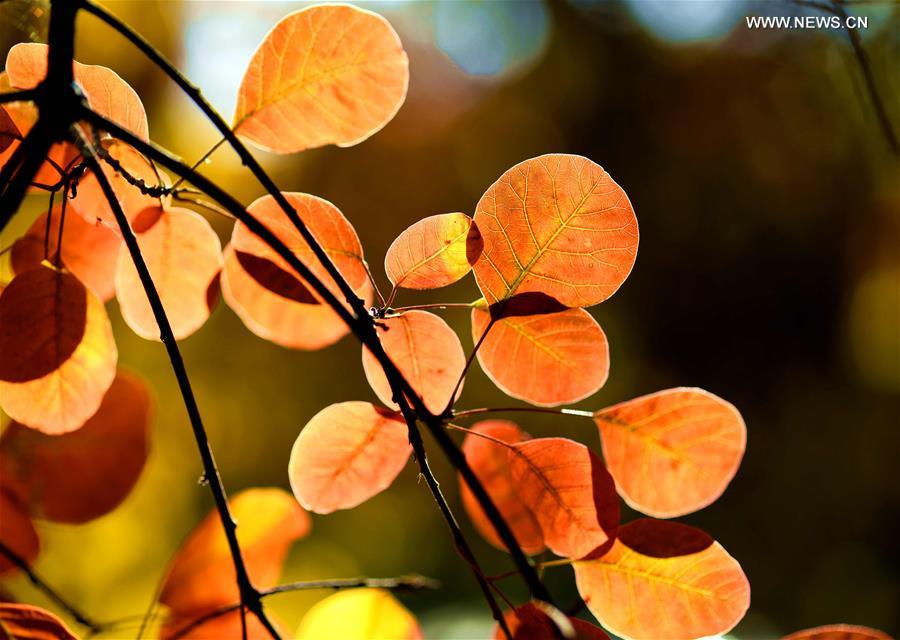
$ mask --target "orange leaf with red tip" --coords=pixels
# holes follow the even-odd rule
[[[479,288],[490,306],[524,294],[538,295],[565,307],[587,307],[603,301],[615,292],[630,273],[636,256],[638,241],[637,221],[626,194],[599,165],[583,157],[564,154],[549,154],[521,162],[507,171],[489,188],[478,203],[474,219],[484,240],[484,250],[473,268]]]
[[[404,467],[411,453],[406,424],[398,415],[365,402],[352,401],[330,405],[315,415],[302,430],[293,447],[288,467],[291,486],[295,496],[305,509],[324,514],[356,506],[387,488]]]
[[[414,224],[402,232],[388,248],[385,258],[385,269],[390,282],[396,287],[411,289],[433,289],[451,284],[466,276],[481,253],[482,245],[480,234],[472,219],[463,213],[449,213],[427,217]]]
[[[483,370],[499,388],[509,395],[539,406],[551,406],[574,403],[595,393],[606,381],[609,369],[609,351],[606,336],[594,318],[583,309],[572,309],[556,313],[502,317],[491,326],[476,355]],[[471,315],[473,340],[476,344],[490,325],[490,312],[475,308]]]
[[[625,501],[635,509],[656,517],[677,517],[708,506],[722,494],[739,467],[746,445],[746,429],[741,415],[733,405],[701,389],[675,388],[637,398],[596,412],[594,418],[599,428],[606,462]]]
[[[608,635],[594,625],[582,620],[569,617],[547,604],[531,602],[506,612],[504,618],[512,635],[512,640],[557,640],[561,638],[568,638],[572,640],[609,640]],[[496,640],[507,640],[507,636],[500,627],[496,624],[492,637]]]
[[[591,611],[605,628],[624,639],[695,638],[725,634],[741,620],[749,607],[750,597],[749,583],[740,566],[719,544],[700,531],[679,523],[651,520],[639,520],[619,528],[619,538],[608,553],[598,559],[574,563],[578,591]]]
[[[155,207],[143,210],[134,221],[139,246],[157,290],[176,339],[185,338],[201,327],[209,317],[211,311],[207,295],[211,285],[216,281],[223,264],[220,240],[208,222],[200,215],[187,209],[173,208],[165,210]],[[129,253],[123,245],[119,253],[116,271],[116,294],[125,322],[142,338],[159,340],[159,329]]]
[[[82,283],[103,301],[109,300],[115,293],[114,275],[121,239],[107,227],[86,222],[80,215],[67,215],[64,223],[61,261]],[[39,216],[24,235],[14,243],[11,254],[13,270],[18,273],[37,266],[45,259],[44,250],[44,234],[48,232],[48,256],[51,260],[56,256],[58,235],[61,216],[61,207],[57,205],[49,215],[51,229],[47,232],[48,213]]]
[[[795,632],[782,638],[782,640],[893,640],[887,633],[871,628],[857,625],[835,624],[816,627]]]
[[[0,478],[0,534],[0,542],[8,548],[26,563],[31,564],[38,555],[40,548],[40,542],[30,517],[14,498],[7,493],[7,480],[4,473]],[[4,554],[0,552],[0,575],[15,570],[18,566]]]
[[[138,95],[120,76],[110,69],[102,66],[86,65],[73,61],[74,80],[84,92],[90,107],[101,115],[130,131],[145,141],[149,139],[146,113]],[[48,48],[46,44],[32,43],[20,43],[11,48],[7,57],[6,68],[12,86],[21,89],[30,89],[35,87],[46,77]]]
[[[388,22],[377,14],[350,5],[325,5],[308,7],[290,14],[277,23],[257,49],[245,73],[239,90],[233,128],[237,133],[262,148],[281,153],[289,153],[330,144],[350,146],[361,142],[382,128],[396,113],[405,99],[408,82],[408,60],[396,33]]]
[[[106,392],[115,377],[118,354],[107,315],[102,303],[71,273],[43,265],[16,275],[0,296],[0,380],[0,407],[16,421],[49,434],[60,434],[78,429],[97,411]]]
[[[439,413],[444,410],[465,367],[466,358],[461,344],[455,332],[439,317],[426,311],[414,310],[395,317],[379,321],[377,330],[385,351],[431,412]],[[380,400],[392,408],[397,408],[388,380],[379,363],[367,348],[363,346],[362,361],[366,378]]]
[[[55,615],[41,608],[30,605],[10,603],[0,603],[0,631],[4,640],[79,640],[67,627],[64,622]]]
[[[5,490],[12,492],[34,515],[58,522],[81,523],[101,516],[115,508],[131,491],[142,471],[148,454],[148,434],[150,414],[150,397],[145,384],[134,375],[120,372],[106,394],[98,411],[78,430],[67,434],[50,436],[13,422],[7,428],[0,439],[0,470]]]
[[[596,557],[609,549],[615,539],[619,518],[619,504],[613,480],[598,457],[584,445],[564,438],[538,438],[510,445],[508,454],[509,470],[523,503],[531,510],[540,526],[546,546],[559,555],[573,558]]]
[[[534,515],[519,497],[519,489],[511,473],[507,458],[509,449],[483,436],[513,444],[527,440],[531,437],[520,430],[516,423],[500,420],[489,420],[474,424],[463,442],[462,449],[468,463],[482,484],[510,528],[523,551],[529,554],[539,554],[545,547],[540,527]],[[468,486],[460,475],[459,481],[462,503],[479,533],[494,546],[506,550],[505,546]]]
[[[190,615],[241,602],[236,582],[233,562],[218,513],[214,509],[190,534],[171,562],[159,599],[178,616]],[[276,488],[255,488],[242,491],[229,500],[232,515],[238,523],[237,535],[249,576],[257,588],[264,589],[274,586],[277,582],[284,559],[292,543],[309,532],[310,518],[287,492]]]

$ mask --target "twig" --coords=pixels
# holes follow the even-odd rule
[[[443,412],[443,415],[449,415],[456,401],[458,393],[468,371],[477,355],[477,353],[496,321],[496,319],[492,316],[486,328],[475,344],[466,361]]]
[[[525,406],[520,407],[489,407],[470,409],[452,412],[452,417],[457,418],[466,417],[479,414],[490,413],[518,412],[539,413],[574,416],[588,418],[594,418],[594,413],[587,411],[564,408],[534,407]]]
[[[0,93],[0,104],[4,104],[9,102],[24,101],[32,101],[38,96],[38,91],[35,87],[34,89],[20,90],[9,92]]]
[[[221,145],[225,143],[226,139],[224,137],[220,139],[197,160],[191,167],[192,170],[197,170],[201,164],[203,164]],[[172,186],[173,190],[179,187],[184,182],[185,178],[181,177]]]

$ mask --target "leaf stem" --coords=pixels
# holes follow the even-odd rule
[[[389,317],[393,314],[401,314],[405,312],[416,310],[442,310],[458,308],[464,308],[471,309],[474,303],[432,303],[428,304],[423,304],[392,308],[388,306],[385,310],[386,316]]]
[[[220,148],[220,146],[226,142],[226,138],[222,137],[195,162],[191,167],[192,170],[197,170],[199,166],[209,159],[214,152]],[[179,177],[177,181],[172,185],[171,189],[175,190],[183,183],[185,179],[184,177]]]
[[[522,412],[533,413],[539,413],[580,417],[593,419],[594,415],[593,412],[581,410],[564,408],[538,407],[522,406],[524,407],[487,407],[455,411],[452,413],[452,417],[459,418],[488,413]]]

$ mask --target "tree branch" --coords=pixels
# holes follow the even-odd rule
[[[11,102],[26,101],[32,101],[37,97],[38,93],[37,88],[34,89],[22,90],[0,93],[0,104],[3,104]]]

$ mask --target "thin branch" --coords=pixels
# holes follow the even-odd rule
[[[220,146],[226,142],[225,137],[221,138],[197,160],[191,167],[191,169],[196,171],[200,165],[207,161],[216,150],[220,148]],[[181,177],[173,184],[172,189],[176,189],[184,182],[185,178]]]
[[[497,320],[492,316],[486,328],[475,344],[467,359],[458,379],[449,398],[448,403],[443,411],[443,415],[449,415],[456,401],[459,391],[467,373],[477,355],[477,353],[496,321]]]
[[[364,267],[368,278],[378,299],[379,303],[379,308],[383,309],[386,305],[385,299],[380,290],[372,272],[368,263],[364,258],[362,261]]]
[[[533,407],[529,406],[521,407],[487,407],[455,411],[451,414],[453,418],[461,418],[479,414],[492,413],[519,412],[552,414],[573,416],[593,419],[594,415],[592,412],[588,411],[564,408]]]
[[[358,588],[362,587],[398,590],[430,590],[439,588],[440,584],[437,580],[416,574],[412,574],[393,578],[372,578],[360,577],[356,578],[334,579],[295,582],[281,585],[268,589],[259,591],[261,597],[290,592],[304,590]]]
[[[398,315],[413,310],[442,310],[462,308],[471,309],[474,303],[431,303],[429,304],[424,304],[390,308],[384,309],[384,317],[390,317],[394,315]]]
[[[32,89],[22,90],[0,93],[0,104],[3,104],[11,102],[24,101],[34,101],[38,95],[37,87]]]

